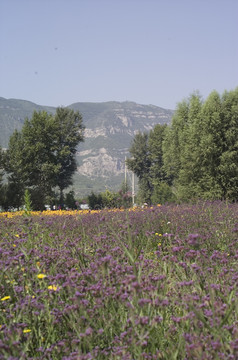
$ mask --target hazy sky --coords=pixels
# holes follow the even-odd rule
[[[205,99],[215,88],[221,95],[224,90],[231,90],[238,86],[238,0],[0,0],[0,96],[6,98],[14,98],[32,101],[41,105],[64,106],[77,102],[132,101],[142,104],[152,104],[165,108],[175,109],[177,103],[188,97],[192,92],[198,90]]]

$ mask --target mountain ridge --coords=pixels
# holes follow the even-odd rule
[[[157,124],[170,124],[174,111],[153,105],[144,105],[131,101],[109,101],[107,102],[79,102],[73,103],[67,106],[75,111],[79,111],[82,115],[85,128],[85,141],[79,144],[76,156],[78,165],[77,171],[74,177],[74,189],[77,195],[83,196],[93,191],[96,192],[103,191],[107,188],[113,190],[118,189],[124,178],[125,166],[125,157],[129,156],[129,148],[136,133],[150,131]],[[15,129],[20,130],[26,117],[31,118],[33,111],[45,111],[54,114],[56,107],[39,105],[26,100],[16,99],[7,99],[0,97],[0,144],[3,148],[7,147],[9,138]]]

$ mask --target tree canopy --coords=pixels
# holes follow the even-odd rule
[[[168,177],[164,170],[163,155],[162,147],[165,135],[167,129],[167,125],[162,125],[158,124],[148,133],[139,133],[135,135],[129,151],[132,157],[127,160],[128,168],[136,174],[139,180],[139,193],[137,197],[139,201],[148,203],[155,202],[161,202],[164,197],[164,192],[166,192],[168,196],[168,200],[171,200],[169,193],[171,194],[171,191],[169,187],[171,176]]]
[[[132,158],[128,160],[128,166],[139,178],[139,185],[143,189],[146,184],[150,184],[150,190],[144,198],[146,200],[154,201],[160,199],[172,199],[171,192],[167,192],[169,187],[178,201],[189,201],[199,199],[226,199],[234,201],[238,199],[238,87],[234,91],[226,92],[220,96],[216,91],[212,92],[204,102],[199,93],[195,93],[178,104],[170,125],[164,128],[159,124],[148,134],[140,134],[135,136],[130,151]],[[167,196],[161,196],[161,190]]]
[[[57,108],[55,116],[45,112],[34,112],[31,119],[26,118],[21,131],[15,131],[10,138],[8,148],[5,155],[5,169],[8,176],[8,188],[15,187],[14,195],[11,201],[17,207],[21,205],[24,190],[28,188],[32,197],[33,207],[39,209],[43,208],[45,203],[52,198],[55,190],[59,189],[61,202],[63,199],[63,190],[67,188],[72,182],[72,177],[76,169],[76,164],[75,155],[79,142],[83,140],[83,134],[84,128],[81,114],[67,108]]]

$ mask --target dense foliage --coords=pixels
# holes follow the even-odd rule
[[[114,192],[107,190],[98,194],[96,194],[93,192],[87,197],[87,201],[89,205],[90,209],[96,210],[94,209],[113,208],[128,208],[132,207],[132,194],[129,190],[127,182],[123,181],[121,188],[118,192]]]
[[[238,199],[238,87],[234,91],[226,92],[221,96],[214,90],[203,102],[199,94],[195,93],[187,99],[178,104],[170,126],[157,125],[149,134],[137,134],[134,139],[130,151],[132,158],[128,160],[128,166],[139,178],[141,198],[148,202],[159,202],[175,200],[186,201],[199,198],[208,199],[228,199],[234,201]]]
[[[4,187],[5,199],[2,199],[2,204],[6,209],[10,206],[17,207],[21,206],[25,189],[29,189],[31,195],[33,207],[37,209],[43,209],[45,204],[55,198],[54,191],[58,189],[60,194],[59,202],[63,202],[63,190],[67,188],[72,182],[72,176],[76,169],[76,165],[75,154],[78,143],[83,140],[83,130],[82,117],[79,113],[67,108],[57,108],[56,113],[54,116],[45,112],[34,112],[30,120],[26,118],[21,131],[16,130],[10,138],[8,148],[4,156],[4,166],[7,176],[8,184]]]
[[[3,168],[4,168],[3,161],[3,152],[1,148],[0,146],[0,205],[2,201],[2,184]]]
[[[30,213],[26,216],[13,213],[0,214],[0,359],[53,360],[119,359],[126,360],[136,359],[193,360],[238,359],[238,290],[237,286],[238,272],[238,205],[219,202],[193,205],[166,206],[121,211],[61,212]]]

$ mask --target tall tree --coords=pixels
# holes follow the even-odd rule
[[[180,167],[179,171],[177,175],[177,185],[178,197],[185,199],[191,199],[197,197],[198,187],[197,188],[198,181],[201,175],[200,170],[201,163],[200,162],[200,149],[201,127],[201,112],[203,104],[201,97],[196,91],[189,97],[188,104],[188,112],[187,114],[186,123],[180,136]]]
[[[163,144],[168,126],[166,124],[162,125],[157,123],[154,128],[154,129],[150,131],[148,141],[149,155],[151,162],[150,170],[151,180],[152,186],[153,186],[151,199],[152,203],[163,203],[174,200],[171,187],[172,180],[172,176],[167,176],[164,168],[163,153]]]
[[[1,198],[3,197],[2,194],[3,193],[2,190],[2,184],[3,168],[4,168],[3,161],[3,152],[1,146],[0,149],[0,206],[2,206],[3,199]]]
[[[34,112],[31,119],[26,119],[21,132],[15,132],[10,139],[7,154],[7,164],[6,169],[9,175],[9,181],[22,185],[22,190],[24,193],[24,188],[29,188],[31,192],[33,204],[34,208],[43,209],[46,199],[53,196],[53,190],[58,186],[62,195],[64,189],[71,183],[72,175],[76,169],[75,160],[76,147],[79,142],[83,140],[83,131],[82,118],[80,114],[68,109],[58,108],[55,116],[42,112]]]
[[[223,132],[223,149],[222,154],[220,158],[219,170],[220,174],[219,179],[221,186],[223,190],[223,197],[234,200],[238,201],[238,86],[235,90],[228,92],[224,92],[222,99],[222,107],[221,111],[224,131]]]
[[[54,147],[56,126],[55,125],[54,117],[46,112],[34,112],[31,120],[26,119],[22,129],[22,140],[23,144],[22,157],[22,162],[23,178],[26,186],[30,188],[33,202],[37,208],[43,208],[45,203],[46,199],[52,196],[52,191],[56,184],[56,178],[59,167],[55,160]]]
[[[177,105],[177,108],[172,119],[172,124],[166,130],[164,141],[162,147],[163,155],[164,169],[168,177],[172,177],[171,178],[174,184],[175,184],[180,172],[181,166],[181,154],[183,146],[183,132],[188,122],[189,107],[189,103],[187,100],[183,100],[182,102]]]
[[[223,122],[221,108],[222,110],[222,103],[221,98],[217,91],[213,91],[206,100],[203,105],[201,117],[200,132],[201,141],[200,142],[200,176],[198,179],[199,194],[202,198],[215,199],[219,199],[223,197],[221,185],[219,181],[219,170],[220,160],[223,150]]]
[[[233,91],[225,92],[222,97],[214,90],[203,103],[198,94],[194,94],[185,102],[179,103],[172,121],[172,125],[167,132],[163,145],[163,151],[164,167],[167,175],[173,175],[173,183],[176,189],[178,197],[183,200],[189,200],[198,198],[211,199],[228,199],[237,200],[238,196],[238,88]]]
[[[157,185],[161,182],[165,182],[169,181],[164,170],[163,156],[163,152],[162,147],[165,136],[166,128],[167,130],[167,124],[161,125],[162,124],[158,124],[150,131],[148,141],[149,157],[151,162],[150,167],[151,176],[153,180],[152,179],[153,186]]]
[[[151,176],[150,172],[151,162],[148,143],[148,134],[139,132],[135,136],[133,140],[132,144],[129,150],[131,155],[131,158],[127,160],[128,168],[136,174],[139,180],[140,196],[145,202],[150,203],[153,188],[151,180]]]
[[[22,134],[16,130],[15,130],[9,140],[8,148],[4,155],[4,166],[5,170],[8,175],[8,181],[4,189],[5,195],[4,208],[14,207],[19,208],[22,204],[22,200],[25,188],[26,187],[24,175],[23,154],[24,146],[22,138]]]
[[[79,142],[83,141],[83,132],[84,128],[81,113],[72,111],[68,108],[57,108],[56,113],[54,118],[56,131],[54,135],[54,153],[58,170],[56,176],[56,183],[60,190],[60,201],[62,204],[63,198],[63,190],[67,188],[70,185],[72,185],[72,177],[76,170],[77,166],[75,156]]]
[[[2,176],[2,172],[4,167],[3,164],[3,152],[1,146],[0,149],[0,184],[1,186]]]

